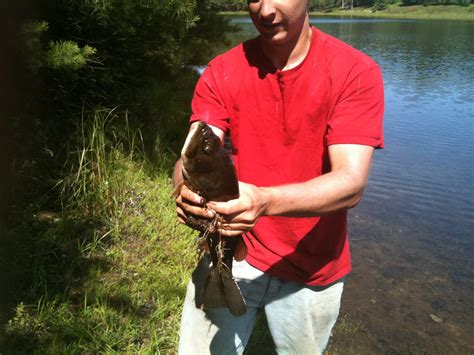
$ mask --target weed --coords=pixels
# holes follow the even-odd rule
[[[29,248],[23,267],[32,270],[30,292],[18,303],[6,329],[7,335],[2,341],[4,350],[46,353],[146,352],[151,353],[176,350],[181,306],[190,272],[196,261],[195,234],[187,228],[177,225],[169,175],[163,170],[152,175],[146,172],[140,132],[131,129],[127,121],[127,115],[113,110],[98,109],[84,114],[78,129],[78,141],[68,162],[68,174],[60,181],[64,210],[60,215],[38,211],[33,213],[37,225],[34,242]],[[32,233],[32,221],[25,224],[24,233]],[[124,117],[122,129],[115,129],[120,117]]]

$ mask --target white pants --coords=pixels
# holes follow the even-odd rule
[[[309,286],[281,279],[264,273],[245,262],[234,262],[232,272],[247,303],[247,311],[242,317],[235,317],[226,308],[214,309],[205,311],[196,307],[195,290],[200,288],[210,267],[207,259],[199,264],[188,285],[181,322],[179,348],[179,354],[185,355],[196,354],[242,354],[251,334],[259,311],[264,310],[272,337],[278,354],[321,354],[327,345],[331,331],[338,317],[343,286],[342,280],[325,287]]]

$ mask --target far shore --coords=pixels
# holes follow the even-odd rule
[[[373,18],[413,19],[428,20],[451,20],[474,21],[474,5],[465,6],[449,5],[427,6],[420,5],[406,6],[395,5],[389,5],[386,9],[377,11],[372,8],[354,8],[353,10],[347,9],[335,9],[325,12],[310,12],[310,16],[323,16],[328,17],[333,16],[350,17]],[[249,15],[244,11],[224,11],[219,13],[228,16],[238,16]]]

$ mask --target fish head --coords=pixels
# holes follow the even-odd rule
[[[226,201],[230,199],[237,198],[239,194],[238,182],[235,169],[231,159],[227,153],[219,137],[215,134],[210,126],[203,122],[193,125],[191,132],[189,133],[181,154],[182,160],[182,172],[184,184],[193,191],[197,193],[209,201]]]
[[[209,171],[215,164],[215,159],[217,155],[222,154],[222,144],[219,137],[213,132],[210,126],[203,122],[199,122],[190,133],[186,141],[182,151],[183,166],[184,170],[201,171]]]

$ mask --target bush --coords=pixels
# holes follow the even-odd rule
[[[375,11],[382,11],[386,9],[387,9],[387,4],[382,0],[376,0],[374,3],[372,10]]]

